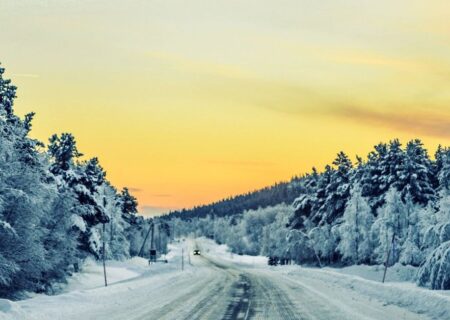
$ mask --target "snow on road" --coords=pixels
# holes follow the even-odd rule
[[[83,279],[91,279],[80,274],[76,284],[67,289],[74,290],[57,296],[39,296],[19,302],[0,300],[0,319],[15,320],[60,319],[107,320],[133,319],[319,319],[450,319],[450,299],[448,295],[417,288],[413,284],[395,283],[385,284],[329,269],[321,270],[296,266],[268,267],[266,258],[231,255],[224,246],[218,246],[208,240],[200,239],[196,242],[189,241],[173,246],[168,264],[157,264],[147,267],[134,261],[134,266],[125,266],[127,279],[121,279],[120,265],[113,265],[117,282],[107,287],[96,286],[90,289],[83,285]],[[192,252],[194,247],[200,248],[202,256],[184,256],[184,271],[181,270],[181,250],[182,246],[185,252]],[[97,275],[95,267],[91,266]]]
[[[289,298],[290,302],[284,302],[290,308],[294,305],[296,316],[301,319],[450,319],[450,297],[447,292],[439,292],[417,287],[411,280],[415,271],[412,267],[405,267],[395,266],[389,270],[387,278],[388,282],[384,284],[380,283],[381,276],[383,269],[378,266],[355,266],[339,269],[327,268],[323,269],[307,268],[296,266],[268,267],[265,258],[233,255],[228,252],[225,246],[218,246],[211,241],[203,238],[201,242],[211,260],[219,259],[223,262],[230,263],[244,272],[249,273],[256,283],[265,283],[266,291],[275,292],[281,292]],[[279,317],[284,320],[289,317]]]

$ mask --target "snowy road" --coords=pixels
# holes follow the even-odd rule
[[[166,266],[149,267],[149,271],[136,278],[118,282],[108,287],[72,292],[56,296],[41,296],[12,304],[13,311],[4,319],[81,319],[85,320],[160,319],[180,320],[205,319],[303,319],[307,320],[338,319],[431,319],[424,314],[418,314],[398,305],[377,299],[373,294],[362,294],[354,289],[351,281],[333,281],[334,275],[325,271],[295,267],[270,268],[261,264],[236,263],[208,250],[202,250],[202,256],[190,256],[191,263],[185,262],[185,271],[180,270],[180,260],[173,261]],[[192,246],[186,250],[192,251]]]
[[[279,272],[264,268],[247,268],[210,258],[204,258],[205,265],[209,264],[217,270],[217,274],[229,274],[228,279],[230,285],[225,292],[224,297],[229,303],[224,317],[206,318],[207,319],[303,319],[308,320],[339,319],[429,319],[423,315],[416,314],[402,308],[377,301],[341,287],[335,287],[320,280],[315,280],[308,277],[295,277]]]

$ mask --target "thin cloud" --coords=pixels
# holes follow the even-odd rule
[[[212,160],[207,162],[210,164],[217,165],[233,166],[258,167],[263,167],[272,166],[275,164],[271,162],[257,161],[237,161],[217,160]]]
[[[238,67],[233,65],[196,60],[182,55],[161,51],[152,51],[146,53],[146,56],[152,59],[156,59],[170,64],[173,68],[187,72],[196,74],[201,73],[228,78],[241,79],[252,77],[251,73]]]
[[[30,78],[38,78],[41,77],[37,74],[29,74],[23,73],[19,73],[17,74],[12,74],[13,77]]]
[[[164,198],[172,197],[172,195],[170,194],[153,194],[150,196]]]
[[[361,123],[361,122],[377,126],[381,126],[410,133],[419,134],[444,138],[450,138],[450,115],[448,114],[427,113],[419,112],[380,112],[354,107],[345,107],[343,108],[336,108],[331,112],[338,116],[355,122]]]
[[[262,39],[283,47],[287,50],[299,55],[322,59],[331,63],[370,67],[379,69],[403,71],[412,71],[416,73],[419,71],[428,74],[432,74],[449,82],[450,76],[450,66],[447,60],[436,57],[432,59],[428,59],[413,57],[406,57],[396,54],[389,54],[374,50],[358,50],[347,48],[339,48],[327,46],[312,45],[309,43],[301,43],[283,40],[283,39],[264,36]]]

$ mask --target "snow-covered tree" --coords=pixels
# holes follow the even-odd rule
[[[333,221],[342,216],[345,209],[345,206],[350,194],[350,178],[352,166],[352,163],[348,157],[344,152],[340,152],[332,164],[337,168],[334,170],[328,170],[330,173],[327,183],[323,191],[323,195],[318,194],[318,198],[323,197],[325,198],[319,209],[320,215],[320,219],[319,224],[331,224]],[[320,193],[323,190],[319,190]]]
[[[450,289],[450,241],[446,241],[433,251],[426,259],[424,263],[419,270],[417,283],[422,286],[437,290],[446,290]]]
[[[39,142],[27,136],[31,127],[32,114],[26,116],[24,120],[16,116],[13,108],[16,88],[12,85],[10,81],[3,78],[4,69],[0,67],[0,244],[0,297],[19,295],[22,290],[35,291],[47,291],[52,281],[61,281],[68,273],[67,267],[73,258],[74,239],[68,231],[69,216],[59,210],[69,204],[68,200],[62,197],[59,193],[48,170],[45,156],[38,152]]]
[[[79,244],[82,251],[92,254],[100,258],[101,238],[100,231],[93,226],[109,222],[109,217],[105,210],[105,198],[98,197],[99,188],[105,183],[105,173],[97,158],[93,158],[87,161],[81,162],[74,162],[82,154],[77,150],[75,138],[70,134],[64,133],[60,136],[54,135],[49,139],[50,143],[48,149],[53,161],[50,170],[57,178],[58,184],[61,192],[67,192],[73,196],[78,203],[72,208],[74,227],[78,229],[79,233]],[[79,257],[83,258],[83,254]]]
[[[137,207],[138,206],[137,199],[132,195],[127,187],[125,187],[121,191],[119,199],[121,208],[123,213],[126,214],[134,214],[138,212]]]
[[[326,261],[329,263],[334,260],[334,255],[337,247],[335,235],[332,231],[331,225],[327,224],[318,227],[312,228],[309,232],[308,237],[310,241],[310,246],[314,249],[315,253],[319,256],[322,261]]]
[[[352,194],[350,199],[348,202],[342,218],[342,222],[338,227],[340,238],[338,249],[344,260],[352,264],[356,264],[368,262],[372,254],[373,248],[370,232],[374,219],[371,209],[366,198],[362,196],[361,189],[357,184],[352,190]]]
[[[406,156],[403,164],[400,170],[398,171],[399,177],[395,184],[398,190],[401,192],[404,199],[409,195],[414,203],[418,203],[423,205],[427,205],[429,201],[434,200],[435,194],[433,187],[431,175],[432,173],[432,165],[427,152],[423,146],[423,143],[417,139],[408,143],[406,147]]]
[[[277,257],[289,259],[292,259],[292,256],[288,248],[288,239],[289,229],[287,226],[291,217],[293,213],[293,208],[289,206],[283,204],[273,207],[277,210],[277,214],[274,221],[263,228],[263,237],[261,250],[261,254],[266,256],[273,257]]]
[[[389,263],[396,263],[399,259],[399,246],[401,245],[405,232],[405,226],[407,226],[406,209],[400,194],[393,186],[388,192],[386,196],[385,205],[378,210],[379,211],[378,216],[373,225],[371,231],[375,241],[377,241],[377,246],[375,250],[375,258],[377,262],[382,263],[386,260],[387,253],[390,252]]]
[[[421,237],[421,232],[420,228],[421,226],[419,222],[420,215],[419,211],[425,209],[415,204],[412,196],[407,192],[404,202],[405,202],[406,223],[403,242],[401,248],[401,254],[400,252],[399,262],[405,265],[409,265],[418,266],[423,260],[423,254],[421,248],[420,250],[421,245],[420,241]]]
[[[440,152],[439,175],[437,179],[439,183],[439,192],[438,211],[434,214],[430,214],[431,217],[423,240],[423,248],[427,254],[427,258],[420,268],[417,281],[419,285],[435,289],[450,289],[450,185],[449,181],[450,173],[450,151],[447,149]]]

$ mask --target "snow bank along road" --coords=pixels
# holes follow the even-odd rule
[[[191,256],[190,262],[185,257],[185,271],[178,270],[182,261],[174,259],[167,267],[157,266],[158,272],[152,271],[152,265],[148,271],[139,277],[116,283],[108,287],[67,293],[57,296],[42,296],[19,302],[1,306],[7,313],[0,312],[0,319],[103,319],[113,320],[134,319],[219,319],[338,319],[430,319],[431,314],[415,313],[407,309],[378,299],[375,295],[357,293],[349,282],[342,283],[328,279],[327,272],[296,267],[272,268],[262,265],[253,266],[249,264],[230,262],[206,248],[200,256]],[[186,250],[192,251],[192,246]]]

